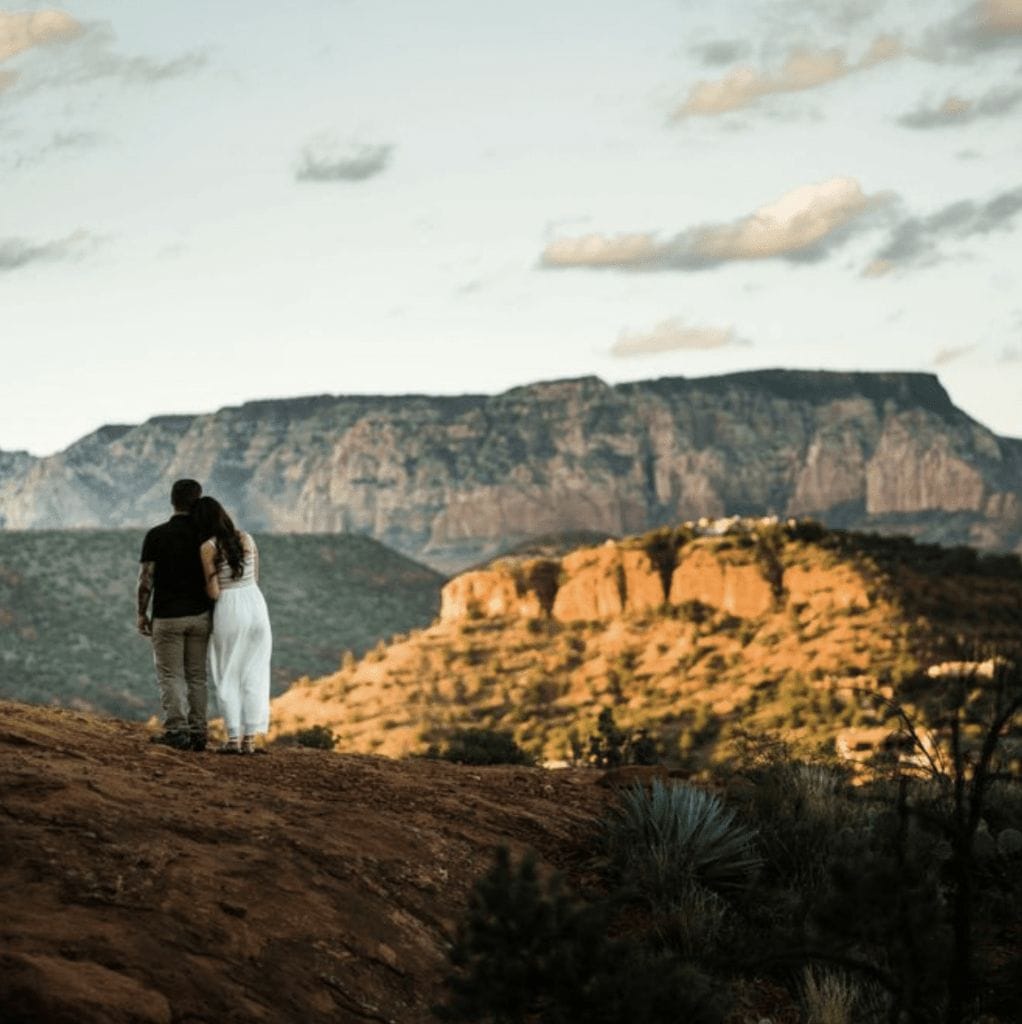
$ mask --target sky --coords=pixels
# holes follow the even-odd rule
[[[105,423],[136,423],[156,414],[202,412],[254,399],[329,393],[493,393],[534,381],[594,374],[611,383],[665,376],[695,377],[768,367],[936,372],[958,406],[999,434],[1022,435],[1022,0],[520,0],[514,5],[462,0],[303,0],[302,4],[193,0],[70,0],[58,7],[0,2],[0,448],[48,455]]]

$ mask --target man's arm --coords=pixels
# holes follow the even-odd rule
[[[152,636],[151,620],[148,614],[148,610],[153,588],[155,562],[149,561],[140,562],[137,587],[137,625],[139,633],[144,636]]]

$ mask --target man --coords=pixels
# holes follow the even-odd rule
[[[191,509],[202,493],[201,484],[189,479],[175,481],[171,490],[172,518],[146,533],[141,551],[137,593],[137,623],[140,634],[151,637],[164,722],[164,733],[153,740],[182,750],[204,751],[207,739],[207,697],[206,656],[211,627],[211,602],[207,596],[197,534],[190,515]],[[152,618],[148,615],[150,596],[152,600]],[[187,709],[181,703],[186,695]]]

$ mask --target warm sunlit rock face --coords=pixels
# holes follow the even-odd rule
[[[833,525],[911,534],[932,540],[1006,550],[1022,547],[1022,442],[998,437],[956,409],[936,379],[930,375],[764,371],[693,380],[675,378],[610,386],[594,377],[537,384],[493,396],[331,396],[256,402],[208,415],[159,417],[135,427],[106,427],[45,460],[0,452],[0,525],[12,528],[142,525],[165,515],[171,482],[182,475],[198,478],[252,530],[349,532],[365,533],[406,554],[450,573],[481,562],[533,535],[587,529],[620,537],[660,524],[730,514],[814,515]]]
[[[945,659],[952,639],[1017,649],[1022,621],[1022,568],[1016,558],[980,559],[974,553],[914,545],[911,541],[822,531],[813,524],[745,520],[733,523],[726,535],[700,535],[692,525],[577,549],[561,557],[506,557],[450,580],[443,589],[441,615],[430,628],[395,639],[325,679],[298,683],[274,702],[273,719],[278,733],[321,724],[335,730],[344,749],[399,755],[423,751],[456,728],[481,726],[512,731],[520,743],[545,760],[562,760],[593,731],[600,709],[611,706],[620,725],[650,730],[667,759],[703,763],[724,756],[740,730],[785,740],[808,753],[820,747],[857,754],[890,731],[880,728],[869,693],[891,695],[928,665]]]

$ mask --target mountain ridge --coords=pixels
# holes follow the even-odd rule
[[[730,515],[814,515],[832,526],[910,533],[926,541],[1022,551],[1022,440],[998,436],[956,407],[935,374],[771,369],[700,378],[668,377],[610,385],[594,376],[535,382],[492,395],[323,395],[257,400],[203,414],[154,417],[137,426],[107,425],[45,459],[0,452],[0,527],[21,529],[140,525],[162,514],[173,478],[192,475],[222,499],[247,528],[273,532],[359,532],[444,572],[460,571],[532,536],[566,528],[630,533],[681,520]]]

